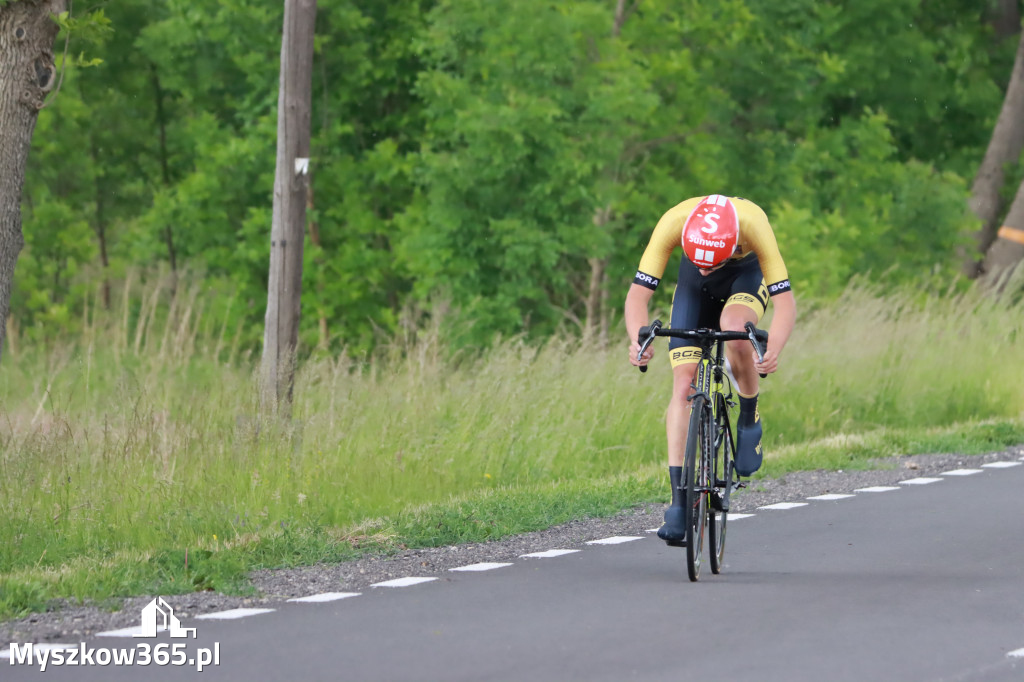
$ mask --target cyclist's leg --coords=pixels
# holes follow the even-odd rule
[[[665,513],[665,522],[657,535],[671,544],[680,544],[685,537],[685,526],[684,493],[681,489],[683,467],[690,412],[689,396],[693,393],[694,376],[701,351],[688,340],[671,338],[669,355],[673,373],[673,389],[666,415],[666,430],[671,501]],[[700,276],[696,269],[684,258],[680,268],[679,280],[674,294],[670,324],[671,328],[690,329],[699,327],[701,306]]]
[[[673,373],[673,389],[666,419],[669,467],[682,467],[689,420],[690,406],[688,398],[693,392],[694,375],[700,356],[700,349],[689,339],[669,338],[669,356]],[[696,268],[684,257],[680,265],[678,281],[673,297],[670,321],[670,327],[676,329],[692,329],[709,325],[707,312],[710,307],[704,299],[703,289],[704,279]]]
[[[690,362],[673,366],[673,384],[672,395],[666,416],[666,424],[668,451],[668,463],[670,467],[679,467],[683,466],[685,444],[689,422],[690,406],[689,398],[693,393],[694,377],[698,362],[694,359]],[[691,348],[685,348],[685,352],[695,355],[699,354],[699,349]]]
[[[668,463],[671,497],[669,506],[664,515],[665,524],[658,531],[658,537],[676,546],[685,539],[686,530],[685,521],[683,468],[690,416],[690,403],[688,398],[693,392],[694,373],[697,367],[696,360],[679,364],[673,366],[673,389],[666,416],[666,431],[668,451]],[[684,348],[680,350],[692,356],[700,353],[699,349],[691,348]]]
[[[759,378],[754,366],[753,349],[748,340],[726,341],[726,355],[729,361],[733,374],[736,379],[739,393],[744,396],[752,396],[758,394],[759,384]],[[722,331],[744,331],[746,322],[757,324],[761,315],[747,305],[730,302],[723,310],[720,322]]]
[[[694,375],[702,353],[694,340],[671,338],[669,344],[669,357],[673,370],[673,391],[667,418],[668,453],[670,466],[682,466],[689,422],[690,408],[689,396],[693,394]],[[680,262],[678,283],[673,296],[670,327],[676,329],[712,328],[717,325],[721,311],[722,300],[713,296],[710,280],[702,275],[691,262],[684,258]]]
[[[748,340],[730,341],[726,345],[726,354],[735,377],[740,398],[740,413],[737,425],[736,469],[739,474],[745,476],[752,474],[760,467],[762,454],[760,446],[762,427],[757,410],[757,402],[759,390],[759,379],[754,367],[753,350]],[[758,323],[765,310],[768,294],[759,266],[755,262],[745,265],[743,271],[733,282],[732,292],[722,312],[720,323],[723,330],[743,331],[747,322]]]

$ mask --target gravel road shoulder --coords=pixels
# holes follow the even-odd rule
[[[642,534],[661,525],[664,504],[639,506],[610,518],[574,520],[549,529],[490,542],[435,548],[408,550],[389,556],[372,556],[345,563],[255,572],[251,577],[258,596],[246,598],[207,592],[173,596],[172,602],[177,616],[185,618],[228,609],[278,603],[287,599],[326,592],[359,591],[375,583],[404,576],[443,576],[450,568],[480,562],[514,561],[522,554],[556,548],[579,549],[588,541],[614,535]],[[877,461],[878,469],[849,471],[811,471],[792,473],[778,478],[757,480],[733,499],[732,512],[751,511],[763,505],[796,500],[827,493],[848,493],[863,487],[895,484],[907,478],[936,475],[945,471],[1024,456],[1024,445],[999,452],[974,456],[950,454],[895,457]],[[139,611],[152,597],[137,597],[118,601],[119,610],[62,602],[53,604],[51,610],[0,624],[0,649],[12,642],[39,642],[79,640],[104,631],[138,625]]]

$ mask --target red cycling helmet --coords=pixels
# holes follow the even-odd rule
[[[687,219],[682,232],[682,246],[688,259],[700,268],[708,269],[720,265],[734,253],[739,238],[739,223],[735,207],[728,197],[721,195],[710,195],[699,202]]]

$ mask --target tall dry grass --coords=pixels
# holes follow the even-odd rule
[[[438,330],[423,330],[381,349],[371,362],[316,355],[299,364],[292,417],[287,422],[260,417],[256,397],[255,360],[239,351],[236,330],[207,315],[199,288],[179,287],[173,298],[166,283],[127,283],[116,315],[89,311],[82,336],[46,349],[17,344],[0,369],[0,576],[92,574],[117,583],[111,572],[184,548],[202,552],[250,546],[296,529],[325,529],[332,538],[348,538],[383,527],[376,519],[493,490],[514,501],[518,490],[527,498],[544,485],[601,485],[626,471],[659,478],[663,464],[663,415],[671,381],[663,347],[660,366],[643,376],[625,362],[625,344],[599,348],[569,337],[538,344],[510,338],[478,353],[451,353]],[[852,286],[839,301],[804,311],[777,374],[764,381],[762,389],[769,471],[781,461],[771,456],[799,450],[800,467],[833,466],[844,461],[844,443],[880,429],[936,428],[994,418],[1020,420],[1024,413],[1024,319],[1021,301],[975,289],[930,297],[914,290],[883,294],[863,286]],[[509,501],[505,514],[517,515],[517,504]]]

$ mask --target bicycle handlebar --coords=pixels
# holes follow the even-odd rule
[[[707,339],[725,341],[749,339],[752,344],[758,356],[759,361],[763,361],[763,356],[767,347],[768,333],[755,327],[754,323],[746,322],[745,331],[721,331],[709,329],[683,330],[679,329],[663,328],[661,320],[656,320],[650,324],[639,329],[638,341],[641,345],[637,358],[639,362],[643,354],[657,336],[694,339],[702,340]],[[639,366],[640,372],[646,372],[647,366]],[[759,374],[764,379],[767,374]]]

